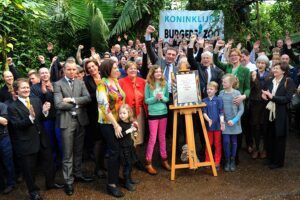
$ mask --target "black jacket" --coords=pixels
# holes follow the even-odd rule
[[[11,123],[14,128],[15,138],[15,145],[14,145],[17,155],[28,155],[36,153],[42,148],[46,148],[50,147],[50,142],[48,137],[45,133],[42,122],[45,118],[42,112],[42,106],[41,102],[38,98],[30,97],[30,101],[35,113],[35,119],[33,124],[29,118],[29,111],[25,105],[19,100],[14,101],[11,105],[9,105],[8,111],[9,119],[9,123]]]

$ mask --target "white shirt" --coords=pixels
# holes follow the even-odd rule
[[[171,81],[172,77],[171,75],[174,70],[173,69],[173,64],[169,64],[169,67],[167,64],[164,70],[164,74],[163,72],[164,76],[167,68],[168,66],[169,68],[169,74],[165,76],[168,76],[168,83],[167,81],[168,87],[168,92],[171,93],[172,93],[172,79]]]
[[[208,76],[207,78],[207,82],[208,84],[211,80],[212,76],[211,71],[211,67],[206,67],[206,69]]]
[[[26,101],[27,97],[26,99],[18,96],[18,98],[25,106],[27,109],[27,103]],[[29,119],[30,119],[32,123],[34,123],[35,117],[33,117],[30,115],[29,114]],[[49,111],[44,112],[43,110],[43,113],[46,118],[47,117],[49,113]],[[30,102],[29,96],[28,99]]]
[[[26,99],[18,96],[18,98],[25,106],[27,109],[27,103],[26,101],[27,97]],[[29,118],[32,123],[33,125],[34,123],[35,118],[30,115],[29,114]],[[29,100],[29,97],[28,98]]]

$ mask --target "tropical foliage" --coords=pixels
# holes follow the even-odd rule
[[[99,51],[103,51],[108,49],[110,43],[116,42],[116,37],[127,33],[131,39],[136,37],[141,38],[147,25],[152,24],[158,27],[159,15],[159,11],[163,9],[172,9],[175,1],[169,0],[38,0],[0,0],[0,66],[3,69],[7,56],[11,56],[21,72],[25,73],[31,68],[37,68],[39,65],[37,58],[40,54],[45,55],[47,42],[51,42],[55,45],[54,53],[63,59],[69,56],[74,56],[78,45],[84,44],[84,54],[89,54],[89,47],[94,46]],[[195,10],[223,10],[225,17],[225,32],[226,38],[234,38],[238,41],[244,41],[245,35],[250,32],[253,35],[259,35],[258,33],[270,32],[273,40],[277,39],[285,34],[285,30],[289,30],[291,34],[299,29],[300,13],[299,15],[300,4],[298,0],[284,0],[278,1],[273,5],[267,5],[261,4],[262,0],[230,0],[226,1],[220,0],[184,0],[179,2],[179,9],[183,9],[187,3],[186,9]],[[257,15],[257,6],[256,2],[259,2],[259,15]],[[300,36],[296,35],[300,41]]]

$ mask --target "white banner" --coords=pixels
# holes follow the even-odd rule
[[[181,11],[173,10],[167,10],[163,11],[160,11],[159,35],[159,37],[164,39],[173,38],[175,34],[179,35],[180,34],[188,38],[192,33],[194,33],[201,37],[206,38],[210,38],[214,36],[220,36],[223,40],[224,36],[224,16],[222,11],[215,11],[211,10],[205,11],[191,11],[183,10],[185,11],[179,10]]]

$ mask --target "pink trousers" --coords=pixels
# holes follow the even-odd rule
[[[158,134],[158,138],[159,142],[160,155],[163,160],[167,158],[166,145],[166,132],[167,118],[161,118],[163,119],[148,120],[149,126],[149,130],[150,132],[148,144],[146,154],[146,160],[151,161],[152,159],[153,152],[155,145],[157,137]]]

